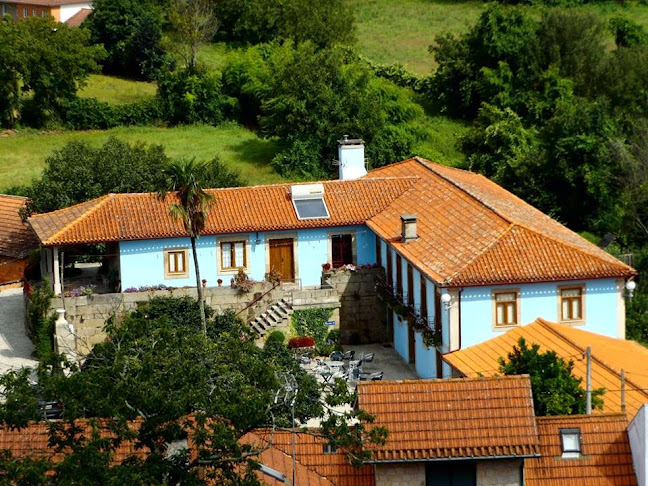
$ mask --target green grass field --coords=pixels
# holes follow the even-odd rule
[[[399,62],[415,74],[429,74],[436,66],[433,56],[428,53],[428,46],[433,43],[436,36],[448,32],[459,33],[464,31],[476,21],[485,6],[484,2],[477,0],[347,0],[356,14],[357,24],[357,47],[358,51],[376,62],[385,63]]]
[[[219,127],[201,126],[189,126],[170,128],[122,127],[104,131],[74,131],[46,134],[31,130],[18,132],[18,134],[0,137],[0,191],[10,186],[29,183],[32,179],[38,177],[44,166],[45,159],[52,151],[60,148],[70,141],[75,140],[85,141],[95,146],[100,146],[110,136],[115,136],[132,143],[138,141],[163,145],[167,154],[172,157],[188,157],[195,156],[199,159],[209,159],[217,155],[232,169],[239,172],[246,183],[251,184],[275,183],[284,180],[268,164],[278,149],[275,141],[261,139],[248,130],[234,124],[225,124]]]
[[[358,51],[376,62],[389,63],[399,62],[416,74],[429,74],[437,67],[433,57],[428,51],[428,46],[434,43],[435,36],[449,32],[456,34],[464,32],[475,23],[487,4],[479,0],[346,0],[356,13],[357,25],[357,47]],[[623,15],[643,25],[648,27],[648,6],[637,3],[622,5],[610,2],[588,4],[582,8],[592,10],[608,18],[618,15]],[[542,15],[542,8],[526,7],[538,18]],[[613,48],[613,40],[610,34],[609,43]]]
[[[107,102],[113,104],[124,104],[138,101],[144,99],[154,97],[156,90],[156,84],[151,82],[136,81],[110,76],[98,74],[92,74],[89,78],[85,87],[79,92],[79,96],[87,98],[96,98],[101,101]]]

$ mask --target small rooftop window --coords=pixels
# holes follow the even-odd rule
[[[581,452],[580,429],[560,429],[562,453],[562,458],[577,458],[581,456]]]
[[[334,444],[328,443],[323,445],[323,453],[326,454],[334,454],[336,453],[338,449],[336,445]]]
[[[318,219],[326,219],[330,217],[324,198],[324,188],[323,184],[309,184],[305,185],[291,186],[291,196],[292,202],[299,220]]]

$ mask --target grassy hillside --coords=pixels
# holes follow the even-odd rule
[[[71,131],[47,134],[35,131],[24,131],[0,137],[0,191],[13,185],[29,183],[31,179],[38,177],[44,165],[45,159],[53,150],[60,148],[71,140],[82,140],[97,146],[106,141],[109,136],[113,135],[132,143],[138,141],[163,145],[168,155],[172,157],[195,156],[200,159],[209,159],[218,154],[232,169],[240,172],[244,181],[250,184],[258,184],[279,182],[283,179],[267,165],[277,150],[275,141],[259,139],[253,132],[234,124],[225,124],[219,127],[201,126],[188,126],[172,128],[122,127],[104,131]]]
[[[480,0],[347,0],[356,14],[357,26],[358,50],[372,60],[383,63],[400,62],[410,70],[418,74],[429,74],[436,66],[432,55],[428,54],[428,46],[434,42],[435,36],[446,32],[461,33],[476,21],[486,4]]]
[[[94,74],[89,77],[87,84],[79,93],[79,96],[87,98],[96,98],[102,101],[114,104],[124,104],[134,102],[154,96],[156,91],[156,83],[129,80],[106,75]]]
[[[400,62],[413,72],[419,74],[429,74],[436,66],[433,56],[428,53],[428,46],[433,43],[436,36],[447,32],[460,33],[468,29],[477,19],[487,4],[479,0],[347,0],[356,13],[357,25],[358,51],[371,59],[383,63]],[[623,15],[648,27],[648,6],[638,3],[621,5],[613,2],[605,2],[596,4],[589,4],[582,8],[594,11],[607,18],[617,15]],[[542,14],[542,8],[526,7],[538,17]],[[613,38],[609,36],[610,47],[613,47]]]

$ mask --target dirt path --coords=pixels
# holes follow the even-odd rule
[[[34,349],[33,344],[27,336],[25,331],[24,320],[24,309],[22,289],[12,289],[0,292],[0,373],[4,373],[10,369],[26,366],[34,366],[38,363],[31,356]]]

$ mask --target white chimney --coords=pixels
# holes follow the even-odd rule
[[[628,427],[628,436],[631,448],[632,455],[635,473],[636,473],[638,486],[648,486],[648,404],[644,404],[639,410]]]
[[[404,243],[414,240],[418,237],[416,228],[417,218],[415,215],[409,214],[402,214],[401,217],[402,234],[401,241]]]
[[[367,174],[365,163],[364,148],[364,141],[359,139],[349,139],[348,135],[344,135],[342,140],[338,140],[339,180],[350,180],[359,178]]]

